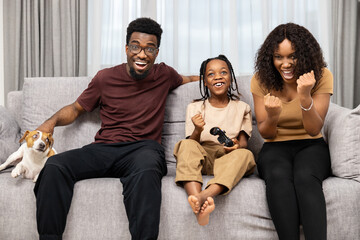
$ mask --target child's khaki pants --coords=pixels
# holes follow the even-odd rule
[[[244,175],[250,175],[254,170],[256,166],[252,152],[246,149],[238,149],[226,154],[223,146],[212,143],[205,143],[201,146],[197,141],[190,139],[180,140],[175,146],[174,155],[177,159],[176,176],[175,181],[178,185],[182,185],[182,182],[187,181],[194,181],[202,183],[203,185],[202,174],[210,175],[214,175],[214,178],[209,181],[206,187],[212,184],[218,184],[226,187],[227,189],[222,194],[226,194],[230,192],[233,187],[237,184]]]

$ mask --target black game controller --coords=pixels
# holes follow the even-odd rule
[[[218,127],[214,127],[210,129],[210,133],[213,135],[219,135],[219,137],[217,138],[220,143],[225,145],[227,147],[232,147],[234,144],[232,140],[226,136],[225,131],[222,130]]]

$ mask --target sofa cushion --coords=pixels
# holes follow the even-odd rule
[[[61,108],[75,101],[80,94],[87,86],[91,79],[90,77],[65,77],[45,78],[26,78],[24,82],[22,101],[23,101],[23,113],[21,117],[21,132],[23,133],[27,130],[33,130],[37,127]],[[172,154],[173,148],[176,142],[184,138],[185,126],[184,128],[186,109],[187,105],[195,99],[201,98],[199,87],[199,82],[193,82],[180,86],[169,94],[166,104],[162,142],[165,148],[166,159],[168,164],[169,174],[171,175],[175,172],[176,162]],[[54,132],[54,148],[59,152],[83,146],[92,142],[101,124],[98,109],[91,113],[87,113],[83,115],[75,122],[67,126],[61,127],[57,127]],[[250,76],[242,76],[236,78],[241,96],[241,100],[247,102],[252,108],[253,106],[250,90]],[[250,140],[249,144],[249,148],[256,155],[262,145],[263,141],[256,128],[256,121],[253,111],[253,136]]]
[[[353,179],[360,182],[360,150],[359,146],[360,138],[360,105],[356,108],[352,110],[344,108],[332,103],[330,106],[325,122],[324,128],[323,130],[325,139],[326,139],[329,145],[332,169],[334,175],[339,177]]]
[[[162,180],[162,200],[159,236],[159,240],[186,239],[208,240],[215,239],[278,239],[266,202],[265,187],[264,181],[252,175],[241,180],[229,195],[220,195],[215,198],[216,208],[211,216],[209,225],[205,227],[199,226],[187,200],[186,192],[175,184],[173,176],[165,176]],[[122,185],[118,179],[112,178],[99,178],[79,181],[75,184],[73,200],[69,212],[63,240],[86,239],[130,239],[125,209],[123,204]],[[0,174],[0,189],[2,189],[1,201],[8,204],[0,204],[0,226],[2,226],[0,233],[0,239],[38,239],[36,228],[35,196],[33,192],[34,184],[30,179],[12,178],[9,169]],[[348,240],[359,239],[360,233],[360,226],[357,221],[360,217],[360,183],[351,180],[331,177],[324,181],[323,186],[326,203],[328,226],[328,240]],[[204,176],[204,183],[209,180],[212,176]],[[305,239],[302,235],[300,239]]]
[[[53,115],[56,111],[65,106],[74,102],[77,98],[87,86],[91,79],[90,77],[65,77],[45,78],[26,78],[24,82],[23,91],[23,104],[22,127],[21,132],[23,133],[27,130],[34,130],[42,123]],[[62,152],[66,150],[77,148],[90,143],[94,141],[94,137],[100,126],[100,120],[98,110],[91,113],[86,113],[80,116],[78,120],[71,124],[63,127],[57,127],[54,131],[54,147],[58,152]]]
[[[19,141],[20,137],[19,132],[20,134],[20,128],[17,123],[17,122],[10,112],[4,107],[0,105],[0,159],[0,163],[6,162],[5,161],[9,155],[16,151],[19,147],[20,146]]]

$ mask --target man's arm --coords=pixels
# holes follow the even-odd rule
[[[182,79],[183,79],[182,84],[185,84],[190,82],[199,81],[199,76],[191,75],[193,76],[185,76],[181,75]]]
[[[62,108],[58,111],[51,117],[38,127],[37,130],[43,131],[44,132],[53,133],[55,127],[58,126],[64,126],[70,124],[78,118],[81,114],[85,112],[85,110],[76,100],[75,102]]]

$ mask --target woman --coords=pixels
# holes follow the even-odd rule
[[[327,231],[325,198],[322,189],[322,181],[330,175],[330,158],[328,146],[325,142],[320,132],[329,107],[330,97],[333,92],[333,81],[331,72],[326,68],[321,49],[318,43],[311,33],[303,27],[292,23],[279,25],[270,33],[257,53],[255,65],[255,74],[251,81],[251,90],[253,95],[256,117],[259,131],[265,142],[259,154],[258,167],[260,177],[265,180],[267,201],[272,218],[279,237],[286,240],[299,239],[299,225],[302,224],[306,239],[326,239]]]

